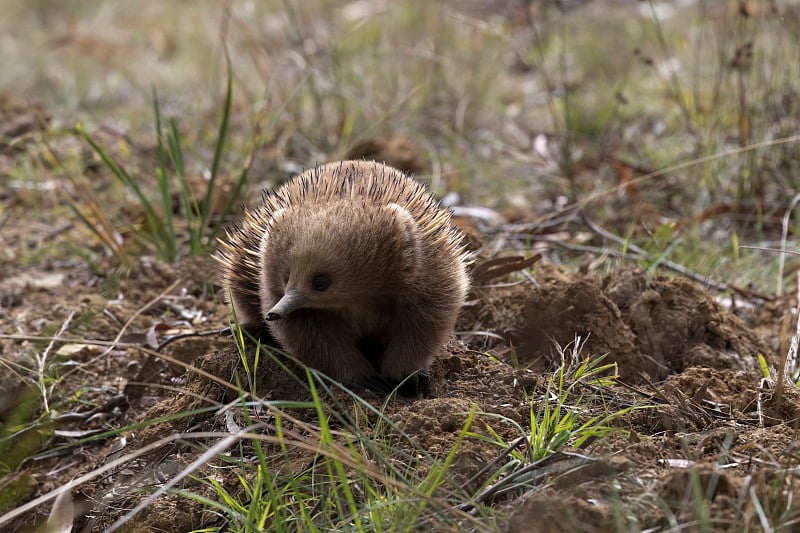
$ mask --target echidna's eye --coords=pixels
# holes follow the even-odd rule
[[[330,284],[330,279],[327,275],[323,274],[317,274],[312,280],[311,285],[313,290],[318,291],[325,291]]]

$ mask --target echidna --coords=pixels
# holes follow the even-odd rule
[[[376,378],[396,384],[419,370],[423,373],[451,333],[470,284],[466,272],[467,256],[458,230],[452,226],[450,212],[440,207],[424,186],[396,169],[372,162],[345,161],[318,166],[298,175],[270,194],[265,193],[262,204],[254,210],[245,210],[242,222],[221,239],[217,258],[221,265],[223,281],[241,326],[257,334],[267,328],[285,351],[340,382],[356,383]]]

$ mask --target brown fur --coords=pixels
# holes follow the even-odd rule
[[[217,257],[222,267],[222,277],[240,323],[249,330],[262,330],[265,326],[287,351],[308,365],[342,381],[354,381],[377,375],[392,380],[401,380],[419,370],[424,370],[452,332],[457,315],[467,293],[466,257],[460,234],[452,225],[449,212],[441,208],[422,185],[392,168],[372,162],[347,161],[320,166],[300,174],[266,197],[261,206],[244,214],[243,221],[221,241]]]

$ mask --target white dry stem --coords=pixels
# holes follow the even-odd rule
[[[0,526],[6,524],[12,520],[30,511],[65,492],[68,492],[86,482],[101,476],[106,472],[111,471],[147,453],[176,440],[186,437],[181,434],[175,434],[159,440],[131,453],[117,459],[109,462],[100,467],[74,479],[35,499],[3,515],[0,515]]]
[[[74,309],[69,314],[56,335],[52,337],[46,349],[40,354],[36,354],[38,380],[37,380],[44,406],[44,412],[49,413],[48,397],[45,377],[48,357],[53,348],[56,341],[67,329],[75,313]]]
[[[137,514],[146,507],[152,504],[156,499],[169,490],[182,480],[223,452],[241,439],[259,425],[253,425],[223,438],[217,442],[191,463],[183,470],[138,504],[138,505],[114,522],[106,531],[110,533],[116,530],[127,523]]]
[[[800,275],[798,275],[797,294],[798,302],[796,326],[795,334],[793,336],[788,350],[781,360],[775,385],[775,407],[779,410],[781,406],[783,391],[786,384],[786,375],[793,385],[796,378],[798,345],[800,341]]]
[[[796,382],[797,378],[796,372],[798,371],[798,344],[800,344],[800,273],[797,279],[797,297],[796,320],[796,330],[791,342],[786,364],[789,369],[792,382]]]
[[[757,411],[757,416],[759,423],[759,428],[764,428],[764,413],[762,405],[763,405],[763,398],[764,394],[761,394],[768,389],[770,381],[768,378],[761,378],[757,392],[757,401],[756,405]]]
[[[755,487],[751,485],[749,491],[751,502],[755,510],[759,520],[762,530],[766,533],[772,533],[773,531],[768,519],[761,504],[755,491]]]
[[[71,533],[74,521],[74,509],[73,500],[71,495],[71,491],[65,491],[58,495],[55,500],[46,524],[45,529],[48,533]]]
[[[800,200],[800,192],[793,197],[789,207],[784,215],[782,222],[782,226],[781,245],[779,259],[776,292],[778,296],[782,296],[782,284],[786,252],[786,246],[788,231],[788,226],[791,215],[794,209]]]
[[[168,444],[189,439],[202,439],[215,438],[220,439],[217,444],[187,467],[182,473],[178,474],[178,481],[201,466],[201,461],[208,461],[213,452],[217,454],[237,440],[259,439],[266,442],[291,446],[317,454],[324,454],[342,462],[346,467],[355,468],[362,466],[353,461],[349,461],[341,448],[329,453],[320,444],[309,440],[285,439],[281,442],[278,437],[249,433],[245,430],[233,434],[213,432],[175,433],[113,460],[46,493],[23,505],[0,516],[0,531],[5,531],[4,526],[14,519],[27,513],[64,493],[69,492],[87,482],[101,477],[107,472],[111,472],[128,463]],[[366,474],[378,479],[391,482],[392,488],[397,490],[401,487],[396,481],[383,478],[375,469],[365,468]],[[262,424],[256,424],[247,429],[259,428]],[[116,523],[111,527],[118,527],[122,523]],[[129,512],[126,517],[132,516],[133,512]],[[153,497],[146,499],[151,502]],[[137,507],[135,511],[141,510]]]

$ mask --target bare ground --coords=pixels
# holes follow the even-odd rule
[[[398,398],[387,403],[385,413],[412,441],[435,456],[445,456],[455,443],[471,407],[506,417],[502,421],[480,414],[476,426],[486,422],[509,443],[520,435],[514,423],[528,429],[531,393],[536,396],[558,359],[556,343],[566,346],[580,336],[585,342],[581,355],[616,361],[623,385],[605,395],[611,411],[630,405],[643,405],[615,422],[625,432],[597,440],[560,458],[525,489],[492,502],[507,511],[507,520],[489,527],[518,531],[596,531],[659,528],[704,522],[715,530],[745,530],[758,524],[755,500],[788,525],[798,518],[793,470],[800,392],[785,387],[779,405],[771,383],[762,383],[757,354],[776,365],[780,327],[791,301],[740,300],[732,311],[696,284],[679,277],[649,277],[637,266],[625,266],[606,276],[592,276],[541,265],[530,279],[507,275],[475,288],[458,326],[459,333],[434,363],[431,396],[423,398]],[[28,459],[3,483],[25,488],[18,505],[102,466],[125,450],[135,450],[178,432],[225,431],[227,421],[211,409],[128,432],[76,446],[65,446],[87,431],[125,426],[230,402],[236,395],[222,384],[247,379],[232,340],[226,335],[179,340],[164,348],[165,359],[138,348],[177,331],[212,330],[226,326],[229,314],[215,285],[215,266],[209,258],[189,258],[174,267],[144,257],[117,281],[89,271],[82,262],[53,259],[27,265],[2,265],[0,330],[6,335],[49,335],[65,325],[73,341],[47,346],[47,341],[5,337],[2,341],[2,417],[7,423],[31,397],[28,378],[33,355],[45,353],[59,362],[53,402],[75,397],[74,411],[55,418],[34,437],[43,453]],[[147,455],[80,485],[74,495],[81,516],[78,531],[105,528],[144,496],[132,488],[158,486],[205,450],[178,438],[158,446]],[[137,515],[129,530],[185,530],[218,524],[219,518],[178,495],[164,495]],[[265,400],[309,400],[309,391],[267,357],[261,357],[255,388]],[[483,466],[502,452],[497,445],[469,438],[460,450],[451,471],[455,480],[478,487]],[[4,228],[4,244],[44,237],[45,225]],[[10,531],[25,531],[45,519],[50,506],[43,505],[10,524]],[[109,350],[79,339],[115,340],[127,343]],[[293,410],[299,421],[315,423],[315,411]],[[385,398],[366,389],[363,397],[379,406]],[[309,452],[296,451],[297,466],[309,462]],[[208,493],[208,487],[186,481],[183,486]],[[706,506],[696,506],[696,497],[709,500]],[[348,396],[338,395],[346,411]],[[17,447],[25,434],[13,438]],[[31,412],[42,408],[36,399]],[[709,516],[694,516],[702,508]]]

